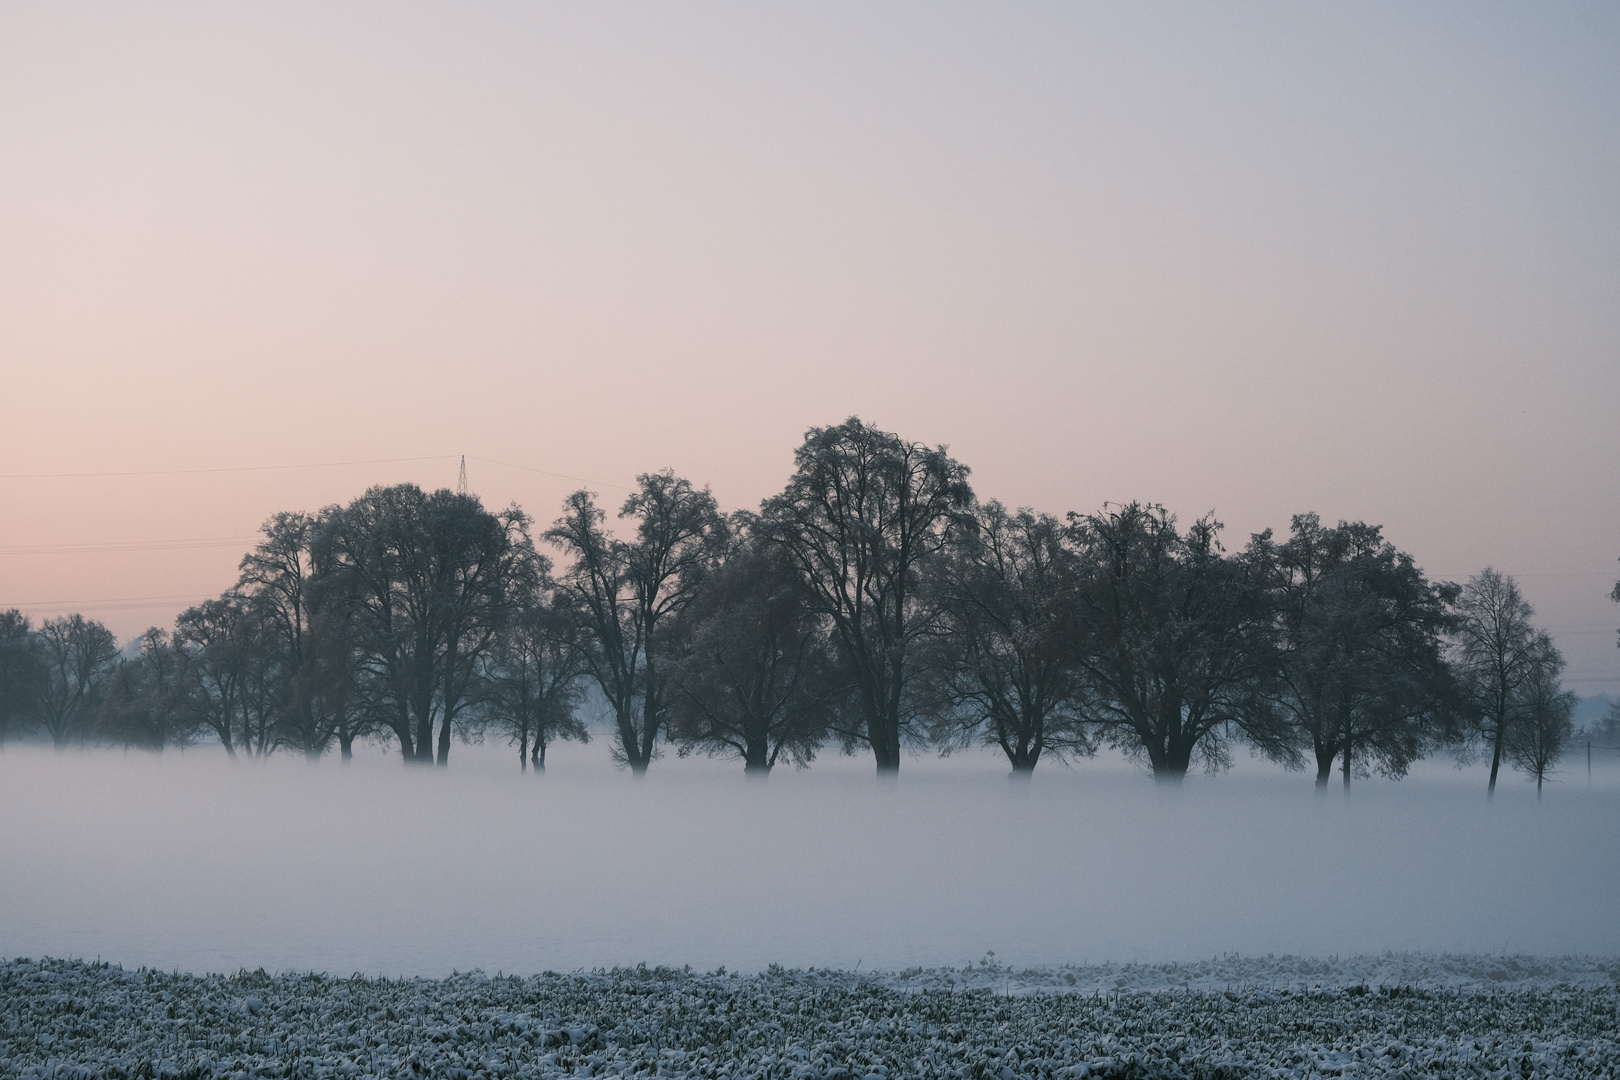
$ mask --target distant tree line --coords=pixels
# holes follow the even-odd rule
[[[1258,533],[1240,550],[1226,550],[1212,515],[1183,525],[1161,506],[1138,502],[1059,517],[975,499],[966,469],[942,448],[913,443],[854,419],[808,432],[786,488],[752,512],[723,513],[710,493],[667,471],[642,475],[610,525],[596,493],[575,491],[540,539],[519,507],[491,512],[474,496],[407,485],[373,488],[346,506],[271,517],[232,588],[122,650],[104,625],[76,614],[33,625],[16,611],[0,613],[0,740],[28,735],[158,749],[212,736],[232,756],[351,754],[355,740],[386,740],[410,763],[447,763],[454,738],[500,737],[517,748],[521,767],[542,769],[554,741],[588,739],[587,712],[603,713],[615,758],[640,776],[664,750],[732,756],[757,776],[784,762],[805,767],[825,747],[871,751],[879,773],[896,773],[907,748],[997,747],[1021,778],[1045,759],[1075,759],[1109,746],[1143,762],[1157,779],[1177,782],[1195,765],[1219,770],[1239,742],[1289,767],[1313,767],[1319,789],[1333,776],[1403,775],[1415,761],[1442,748],[1489,759],[1491,792],[1505,763],[1542,782],[1571,737],[1575,697],[1558,685],[1564,661],[1511,578],[1488,568],[1461,586],[1431,580],[1372,525],[1296,515],[1286,536]]]

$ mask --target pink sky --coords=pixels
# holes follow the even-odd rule
[[[45,617],[76,606],[128,636],[231,584],[246,539],[269,513],[348,500],[374,482],[454,483],[458,454],[487,503],[518,501],[545,525],[573,482],[489,464],[497,460],[618,485],[664,465],[712,486],[723,504],[749,507],[782,485],[803,430],[854,414],[915,439],[950,444],[983,496],[1060,513],[1141,497],[1191,516],[1215,508],[1233,545],[1302,511],[1377,522],[1435,576],[1461,578],[1489,563],[1519,578],[1570,659],[1571,689],[1620,693],[1619,608],[1606,598],[1620,564],[1620,16],[1612,6],[1504,7],[797,6],[15,5],[0,12],[0,602]],[[186,470],[432,457],[389,464],[207,473]],[[210,539],[218,545],[127,550],[133,542]]]

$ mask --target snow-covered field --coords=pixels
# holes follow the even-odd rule
[[[908,761],[897,784],[875,783],[867,758],[826,757],[805,773],[781,770],[764,785],[746,783],[735,763],[664,758],[641,783],[613,769],[601,743],[558,749],[546,777],[521,776],[505,747],[455,747],[448,773],[407,770],[375,749],[349,767],[290,759],[232,766],[215,750],[149,756],[7,747],[0,769],[0,956],[66,956],[196,972],[254,969],[439,977],[470,968],[521,973],[647,964],[710,969],[960,967],[991,952],[1011,967],[1196,960],[1224,954],[1322,956],[1402,952],[1620,956],[1620,766],[1600,767],[1588,789],[1582,762],[1537,804],[1531,787],[1510,774],[1487,806],[1482,773],[1433,762],[1403,782],[1358,782],[1351,797],[1313,794],[1309,777],[1247,762],[1218,777],[1192,776],[1180,793],[1161,792],[1130,765],[1110,758],[1041,770],[1025,791],[988,755]]]
[[[517,977],[472,973],[439,980],[391,980],[254,973],[204,977],[58,961],[0,963],[0,1075],[19,1077],[506,1077],[625,1076],[837,1078],[992,1078],[1477,1077],[1611,1078],[1620,1074],[1620,997],[1613,982],[1620,965],[1513,958],[1391,956],[1331,964],[1298,960],[1214,962],[1186,967],[1102,967],[1017,973],[998,966],[879,975],[776,969],[748,976],[647,968]],[[1370,968],[1399,977],[1393,982],[1345,980]],[[1235,977],[1224,988],[1196,988],[1224,975]],[[1100,991],[1118,979],[1130,986]]]

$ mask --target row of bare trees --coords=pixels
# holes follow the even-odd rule
[[[1318,787],[1341,775],[1399,774],[1438,748],[1489,755],[1491,791],[1504,762],[1543,780],[1570,736],[1574,697],[1558,687],[1563,661],[1510,578],[1488,569],[1462,586],[1432,582],[1374,526],[1296,516],[1285,539],[1262,532],[1237,552],[1222,548],[1220,523],[1208,515],[1184,527],[1162,507],[1137,503],[1059,518],[974,499],[966,468],[941,448],[909,442],[854,419],[808,432],[787,487],[752,513],[723,514],[710,493],[668,472],[643,475],[618,511],[616,532],[593,492],[575,492],[542,540],[560,555],[560,568],[534,545],[529,518],[516,507],[493,513],[470,495],[405,486],[374,488],[347,506],[271,518],[234,587],[121,653],[105,627],[75,615],[32,628],[14,611],[0,621],[0,736],[33,726],[59,744],[92,737],[156,749],[211,733],[233,757],[290,749],[316,758],[334,746],[347,758],[356,739],[388,739],[408,762],[446,764],[455,734],[509,739],[524,766],[542,767],[551,742],[587,738],[591,711],[606,721],[615,756],[639,776],[664,749],[735,756],[760,776],[781,762],[807,765],[824,746],[870,750],[879,773],[896,773],[907,747],[998,746],[1016,775],[1028,776],[1043,758],[1068,759],[1111,746],[1143,761],[1158,779],[1177,781],[1193,766],[1222,767],[1238,741],[1290,766],[1314,765]]]

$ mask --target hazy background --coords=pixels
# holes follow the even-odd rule
[[[1570,660],[1569,687],[1585,694],[1620,690],[1611,587],[1620,568],[1620,10],[1605,4],[1112,5],[277,5],[4,5],[0,17],[0,600],[41,618],[77,607],[128,636],[229,585],[253,530],[269,513],[349,499],[377,481],[451,485],[465,453],[473,488],[495,506],[517,499],[545,524],[579,476],[611,497],[638,472],[670,465],[742,507],[781,487],[804,429],[855,414],[913,439],[949,443],[984,495],[1058,512],[1143,497],[1190,516],[1216,508],[1233,544],[1300,511],[1379,522],[1435,576],[1461,578],[1489,563],[1518,576]],[[424,460],[270,471],[186,471],[398,459]]]
[[[1002,763],[981,755],[908,761],[898,785],[873,785],[869,758],[828,755],[803,774],[780,767],[764,785],[746,781],[737,762],[657,761],[641,782],[613,769],[602,746],[556,746],[547,776],[519,775],[509,748],[458,748],[449,771],[402,769],[394,756],[366,749],[349,768],[286,757],[232,766],[217,749],[156,755],[11,747],[0,755],[0,956],[60,956],[197,971],[300,970],[439,976],[473,967],[521,973],[643,963],[758,970],[772,964],[897,969],[995,959],[1013,965],[1210,959],[1218,954],[1340,956],[1395,951],[1620,955],[1614,898],[1620,891],[1620,763],[1612,751],[1597,760],[1592,784],[1572,766],[1537,804],[1533,785],[1512,776],[1486,804],[1483,772],[1428,762],[1406,780],[1359,782],[1351,798],[1315,796],[1309,775],[1243,762],[1223,777],[1193,776],[1169,793],[1111,754],[1069,770],[1044,764],[1027,787],[1008,784]]]

